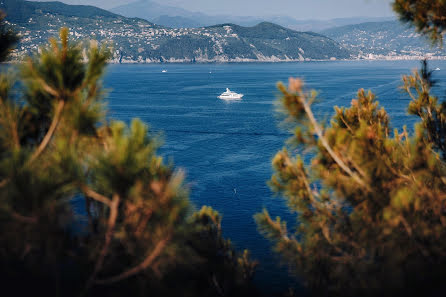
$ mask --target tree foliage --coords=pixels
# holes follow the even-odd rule
[[[219,214],[206,206],[195,214],[190,204],[182,172],[163,162],[156,152],[159,145],[158,137],[149,131],[148,127],[136,118],[130,125],[107,119],[104,101],[105,93],[101,82],[110,53],[107,47],[92,42],[84,57],[82,45],[69,41],[67,29],[61,29],[59,40],[54,39],[36,55],[21,65],[19,74],[0,73],[0,235],[0,275],[3,293],[9,289],[16,295],[28,294],[43,296],[198,296],[218,296],[244,294],[253,291],[250,281],[256,264],[250,261],[247,252],[239,256],[229,242],[222,237]],[[1,37],[2,53],[7,53],[15,39],[2,25]]]
[[[279,88],[283,95],[281,104],[289,122],[296,125],[292,141],[298,147],[304,147],[312,156],[310,163],[300,155],[294,157],[286,148],[278,153],[273,160],[274,174],[270,182],[272,189],[285,197],[290,208],[298,214],[296,232],[288,231],[286,224],[278,218],[274,221],[266,210],[256,216],[261,231],[275,243],[275,250],[283,255],[306,281],[310,291],[316,295],[339,296],[386,296],[403,292],[409,295],[421,294],[426,295],[443,286],[446,261],[446,167],[442,156],[444,139],[441,121],[433,120],[435,112],[443,107],[437,103],[437,98],[430,94],[430,82],[426,80],[426,72],[422,72],[404,77],[404,88],[409,92],[416,92],[408,110],[423,119],[411,136],[404,127],[403,131],[392,130],[388,115],[379,105],[372,93],[360,90],[349,108],[335,108],[336,112],[329,125],[322,125],[317,122],[311,110],[311,103],[318,98],[315,92],[305,92],[303,82],[297,79],[290,79],[288,89],[280,83]]]
[[[2,41],[0,44],[0,61],[5,61],[7,57],[14,45],[18,40],[17,36],[11,29],[6,26],[4,18],[5,18],[4,14],[0,11],[0,40]]]
[[[259,229],[274,242],[275,248],[304,279],[312,294],[323,296],[391,296],[401,294],[408,296],[439,296],[445,291],[446,253],[446,145],[446,105],[433,94],[432,87],[435,83],[425,61],[421,69],[403,77],[402,89],[411,97],[408,112],[419,117],[420,121],[411,134],[405,127],[401,130],[392,130],[388,114],[380,107],[373,93],[360,90],[349,108],[335,107],[335,114],[329,123],[321,124],[316,120],[310,106],[317,98],[316,92],[307,92],[301,80],[290,78],[288,88],[279,83],[279,89],[283,95],[280,104],[289,124],[295,127],[291,143],[300,152],[307,152],[306,159],[301,154],[295,155],[285,148],[272,161],[275,172],[270,182],[272,189],[285,198],[291,210],[297,213],[297,228],[288,231],[286,224],[278,218],[273,220],[267,210],[256,215]],[[393,5],[402,20],[410,23],[435,42],[441,42],[446,25],[445,19],[446,11],[445,1],[425,1],[395,0]]]
[[[393,3],[393,9],[398,14],[401,21],[411,24],[420,32],[429,36],[433,42],[437,42],[441,44],[443,41],[443,35],[446,29],[446,21],[444,17],[446,14],[446,1],[442,0],[395,0]]]
[[[431,144],[439,153],[442,157],[443,161],[446,161],[446,102],[439,102],[439,99],[431,94],[431,89],[436,82],[432,78],[433,71],[429,71],[426,60],[423,60],[420,72],[414,71],[413,76],[403,76],[403,80],[404,84],[402,88],[409,94],[412,100],[408,109],[409,114],[416,115],[422,119],[421,125],[423,126],[425,142]]]

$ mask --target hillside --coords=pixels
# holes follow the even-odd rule
[[[413,28],[409,28],[397,21],[388,21],[386,22],[370,22],[354,25],[349,25],[330,29],[322,31],[321,33],[332,38],[353,51],[359,57],[388,56],[386,57],[399,56],[446,56],[445,51],[435,47],[430,46],[430,43],[422,36],[414,32]]]
[[[114,62],[221,62],[278,61],[338,59],[350,58],[350,52],[334,41],[322,35],[311,33],[298,32],[270,23],[262,23],[253,27],[245,27],[229,24],[193,29],[174,29],[161,27],[142,19],[123,17],[95,7],[66,5],[58,2],[43,3],[18,0],[0,0],[0,8],[8,13],[7,19],[21,35],[22,39],[16,54],[19,56],[34,50],[51,36],[57,34],[59,28],[65,26],[69,28],[74,39],[82,40],[95,39],[99,41],[106,41],[115,48],[114,57]]]
[[[49,13],[54,15],[58,15],[70,17],[95,18],[117,18],[117,15],[108,11],[93,6],[77,5],[67,5],[60,2],[34,2],[18,0],[0,0],[0,7],[8,16],[10,22],[21,24],[28,22],[29,18],[34,16],[38,16]]]

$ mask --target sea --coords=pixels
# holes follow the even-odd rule
[[[278,82],[287,82],[290,76],[304,79],[306,88],[318,91],[318,101],[312,106],[319,121],[329,121],[334,112],[334,106],[348,106],[360,88],[372,91],[391,117],[391,126],[401,129],[405,124],[411,131],[418,119],[407,114],[407,108],[410,98],[401,90],[402,76],[421,66],[420,61],[328,61],[322,62],[279,63],[189,64],[159,64],[109,65],[104,83],[108,91],[109,117],[127,122],[134,118],[139,118],[150,126],[151,133],[162,136],[163,144],[159,152],[165,159],[186,172],[186,183],[190,189],[190,198],[196,209],[204,205],[211,206],[221,214],[223,233],[226,238],[230,238],[237,250],[249,249],[253,259],[260,261],[254,281],[266,292],[278,292],[289,286],[300,289],[300,282],[290,275],[286,263],[272,251],[270,242],[259,233],[253,216],[266,208],[273,217],[279,216],[286,221],[291,230],[298,222],[298,217],[287,208],[283,198],[274,194],[267,184],[272,174],[271,161],[274,155],[285,146],[290,134],[281,124],[283,117],[278,110],[279,93],[276,86]],[[446,82],[446,61],[430,61],[430,67],[438,70],[433,73],[439,83],[435,90],[440,98],[444,98],[444,85],[440,82]],[[227,88],[244,95],[242,101],[226,101],[216,98]]]

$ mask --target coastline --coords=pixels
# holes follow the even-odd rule
[[[206,60],[180,59],[171,59],[162,61],[144,60],[140,61],[130,60],[124,60],[120,61],[117,59],[113,59],[108,62],[111,64],[220,64],[243,63],[288,63],[311,62],[328,62],[351,61],[414,61],[427,59],[428,60],[446,60],[446,56],[432,56],[428,55],[408,56],[389,56],[377,55],[373,57],[358,57],[347,59],[338,59],[334,58],[326,59],[311,59],[307,58],[303,59],[244,59],[241,58],[237,59],[210,59]]]
[[[245,59],[243,58],[227,59],[218,58],[220,59],[176,59],[170,58],[162,61],[149,59],[143,60],[120,59],[114,58],[108,61],[109,64],[160,64],[158,65],[167,64],[215,64],[260,63],[293,63],[316,62],[338,62],[343,61],[347,62],[352,61],[417,61],[426,59],[429,60],[439,60],[441,61],[446,60],[446,56],[421,55],[405,56],[400,56],[371,55],[367,56],[355,57],[347,59],[339,59],[335,58],[325,59],[311,59],[307,58],[303,59],[282,59],[275,57],[260,59]],[[1,64],[19,64],[23,61],[19,59],[14,59]],[[86,59],[85,62],[89,62]]]

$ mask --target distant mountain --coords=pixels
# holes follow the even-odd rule
[[[360,57],[372,57],[369,55],[394,56],[400,56],[404,55],[411,56],[437,55],[446,56],[445,51],[436,47],[432,47],[426,38],[416,33],[413,28],[410,28],[397,21],[389,21],[387,22],[370,22],[359,24],[344,26],[330,29],[322,31],[322,34],[329,36],[351,50]]]
[[[148,20],[159,25],[175,28],[194,28],[214,25],[224,23],[231,23],[243,26],[252,26],[264,21],[275,23],[288,28],[299,31],[309,31],[318,32],[329,28],[346,25],[374,21],[388,21],[395,18],[362,17],[350,18],[340,18],[329,20],[297,20],[288,16],[266,16],[260,17],[232,15],[209,15],[202,13],[194,12],[181,8],[159,4],[159,3],[149,0],[141,0],[116,7],[109,11],[128,17],[136,17]]]
[[[191,18],[188,18],[180,16],[176,16],[160,15],[162,16],[155,17],[151,19],[153,23],[172,28],[194,28],[203,27],[204,25],[202,22],[196,21]]]
[[[127,4],[121,5],[116,7],[109,10],[113,12],[127,17],[136,17],[148,20],[152,20],[161,16],[171,16],[169,17],[179,16],[185,18],[193,17],[194,13],[181,8],[174,7],[160,4],[156,2],[148,0],[140,0]]]
[[[311,31],[320,33],[325,30],[333,28],[342,26],[358,24],[368,22],[377,22],[392,21],[397,20],[393,17],[352,17],[348,18],[338,18],[326,20],[290,20],[286,23],[280,19],[276,19],[272,18],[271,21],[277,23],[281,24],[295,30],[300,31]]]
[[[263,18],[253,17],[243,17],[219,15],[220,16],[213,16],[198,12],[189,11],[181,8],[160,4],[156,2],[148,0],[141,0],[116,7],[109,11],[128,17],[135,17],[142,18],[160,25],[175,28],[195,28],[224,23],[235,23],[239,25],[244,25],[251,26],[259,23],[263,21]]]
[[[264,22],[252,27],[244,27],[232,24],[227,24],[195,29],[172,29],[159,26],[145,20],[136,18],[127,18],[95,7],[66,5],[59,2],[31,2],[20,0],[0,0],[0,8],[8,13],[7,19],[22,36],[17,52],[18,56],[36,50],[38,46],[47,41],[48,37],[56,35],[60,27],[67,26],[71,31],[72,38],[80,40],[96,39],[100,41],[106,41],[115,48],[114,60],[124,62],[223,62],[264,61],[282,61],[334,59],[345,59],[350,57],[350,52],[331,39],[319,34],[298,32],[270,23]]]

